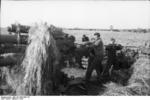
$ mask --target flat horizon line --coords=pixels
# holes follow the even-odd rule
[[[77,30],[110,30],[112,29],[106,28],[89,28],[75,27],[71,28],[65,27],[60,27],[53,25],[56,27],[64,29]],[[129,30],[142,29],[150,30],[150,28],[144,28],[138,27],[140,28],[113,28],[112,30]],[[5,29],[11,26],[6,26],[8,27],[0,27],[0,29]],[[29,26],[31,25],[26,25]]]

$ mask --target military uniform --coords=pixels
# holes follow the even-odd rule
[[[91,53],[95,55],[91,55],[89,59],[89,63],[86,74],[86,81],[90,80],[91,75],[94,69],[96,70],[98,77],[99,78],[101,74],[102,70],[102,62],[104,54],[104,48],[103,43],[101,39],[102,38],[98,38],[93,44],[92,46],[93,48],[93,52],[95,53]]]
[[[82,42],[88,42],[89,40],[90,39],[86,36],[85,35],[82,39]]]
[[[118,68],[119,70],[119,67],[117,63],[117,58],[116,54],[117,50],[121,50],[123,47],[121,45],[113,44],[109,44],[106,48],[107,53],[108,57],[107,68],[108,70],[112,65],[113,67],[113,68],[117,70]]]

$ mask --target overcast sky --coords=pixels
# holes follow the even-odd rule
[[[114,28],[150,28],[150,1],[98,1],[68,1],[58,1],[60,0],[54,1],[6,1],[2,0],[1,5],[1,26],[3,27],[10,26],[10,24],[14,23],[17,21],[22,24],[30,25],[31,24],[35,22],[45,21],[49,24],[53,24],[57,26],[69,28],[79,27],[80,28],[110,28],[108,27],[113,24]]]

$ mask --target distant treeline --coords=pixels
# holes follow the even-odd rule
[[[130,32],[143,33],[150,33],[150,29],[144,29],[140,28],[136,29],[111,29],[113,30],[107,29],[90,29],[76,28],[67,28],[70,30],[83,30],[96,31],[108,31],[121,32]]]
[[[143,33],[150,33],[150,28],[148,29],[139,28],[135,29],[93,29],[79,28],[59,28],[62,32],[62,29],[77,30],[81,30],[96,31],[106,31],[121,32],[128,32]],[[28,33],[30,26],[22,25],[19,24],[19,30],[23,33]],[[8,32],[16,32],[17,30],[17,26],[14,24],[13,24],[9,27],[8,28]],[[51,27],[54,25],[49,26]]]
[[[143,33],[150,33],[150,29],[144,29],[140,28],[138,29],[126,29],[121,31],[125,31],[132,32]]]

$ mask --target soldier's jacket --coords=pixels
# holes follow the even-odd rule
[[[83,37],[82,39],[82,43],[83,42],[89,41],[89,38],[87,37]]]
[[[103,57],[104,55],[104,47],[103,42],[101,38],[99,38],[94,42],[93,46],[94,44],[94,51],[96,56],[100,56]]]
[[[108,58],[112,59],[110,58],[115,58],[116,56],[116,54],[117,50],[121,50],[123,47],[121,45],[115,44],[110,44],[106,46],[106,50],[108,55]]]

